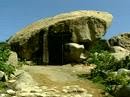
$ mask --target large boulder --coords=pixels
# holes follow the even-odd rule
[[[35,62],[49,63],[51,59],[52,60],[57,60],[54,62],[50,62],[58,64],[57,63],[58,60],[62,60],[63,58],[63,52],[64,52],[62,48],[64,44],[69,43],[73,43],[71,42],[83,44],[84,43],[88,43],[88,45],[90,45],[89,43],[98,39],[102,38],[103,35],[105,35],[106,31],[109,27],[111,25],[112,19],[112,15],[106,12],[79,10],[81,11],[76,11],[68,13],[61,14],[56,16],[40,20],[26,27],[22,30],[16,33],[17,34],[13,36],[9,39],[8,43],[11,45],[12,49],[13,50],[17,52],[19,57],[23,59],[37,61]],[[54,55],[57,59],[53,59]],[[61,63],[62,63],[62,61],[58,62]]]
[[[119,61],[126,58],[126,57],[130,55],[130,51],[126,49],[119,46],[112,46],[111,49],[111,53],[115,58],[116,59]]]
[[[17,90],[28,90],[29,92],[29,88],[30,88],[37,85],[37,84],[33,79],[31,75],[27,72],[22,70],[19,70],[15,72],[15,74],[17,77],[17,81],[16,82],[12,84],[12,87],[16,89]]]
[[[86,60],[86,58],[83,53],[85,48],[84,49],[84,45],[80,45],[76,43],[67,43],[66,45],[65,43],[65,48],[64,46],[65,50],[64,54],[65,58],[63,58],[70,62],[80,62],[84,60],[85,58]]]
[[[126,32],[128,33],[124,33],[117,36],[115,36],[109,39],[109,45],[112,46],[119,46],[126,49],[130,51],[130,32]]]
[[[10,54],[8,58],[7,64],[10,64],[15,67],[18,65],[18,60],[17,53],[12,51],[10,51]]]

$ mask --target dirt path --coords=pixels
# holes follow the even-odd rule
[[[33,78],[38,84],[40,86],[45,85],[43,86],[47,86],[51,88],[55,88],[54,87],[58,89],[59,90],[63,89],[61,88],[65,86],[77,85],[81,87],[82,88],[86,89],[89,93],[93,94],[93,97],[102,97],[101,94],[101,89],[97,88],[97,86],[90,81],[88,80],[84,80],[77,77],[77,74],[84,73],[88,71],[86,70],[90,67],[85,67],[80,65],[74,66],[68,65],[65,65],[61,66],[25,66],[24,69],[26,71],[30,73],[30,74]]]

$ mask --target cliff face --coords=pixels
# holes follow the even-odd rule
[[[82,44],[86,46],[84,47],[89,47],[90,43],[99,39],[106,33],[106,31],[111,24],[112,20],[112,15],[106,12],[92,11],[88,11],[82,10],[80,11],[76,11],[68,13],[62,14],[52,17],[40,20],[28,26],[19,32],[18,32],[10,39],[9,39],[8,43],[12,46],[12,50],[16,51],[17,52],[19,57],[23,59],[29,60],[33,60],[39,62],[45,63],[49,63],[51,61],[49,60],[55,61],[57,65],[58,62],[61,63],[63,63],[64,57],[64,45],[68,43],[73,43]],[[62,60],[61,61],[57,61],[60,60]]]

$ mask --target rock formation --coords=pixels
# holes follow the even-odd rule
[[[120,34],[122,35],[115,36],[109,39],[109,42],[110,46],[119,46],[126,49],[130,51],[130,33],[128,32],[126,33]]]
[[[119,46],[112,46],[111,49],[111,55],[112,55],[119,61],[126,58],[130,53],[130,51]]]
[[[15,68],[18,64],[18,60],[17,53],[12,51],[10,51],[10,54],[8,58],[7,64],[13,65]]]
[[[81,11],[76,11],[68,13],[61,14],[56,16],[40,20],[26,27],[22,30],[16,33],[16,35],[12,36],[9,40],[8,42],[11,46],[12,50],[17,52],[18,53],[18,57],[22,58],[20,59],[32,60],[36,62],[41,64],[45,63],[50,64],[48,63],[55,64],[63,64],[64,56],[64,44],[69,43],[74,43],[81,44],[85,45],[85,49],[87,47],[89,47],[90,43],[98,39],[102,38],[102,36],[106,33],[107,27],[108,29],[111,24],[112,20],[112,15],[106,12],[79,10]]]
[[[85,58],[83,51],[84,53],[84,45],[80,45],[76,43],[67,43],[66,45],[65,43],[64,49],[64,53],[65,51],[64,56],[66,58],[63,58],[67,61],[72,62],[78,62],[78,63],[82,61],[84,59],[86,59],[86,56]]]

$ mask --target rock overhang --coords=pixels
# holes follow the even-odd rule
[[[87,18],[92,17],[105,21],[106,25],[106,29],[109,28],[112,22],[113,17],[110,13],[101,11],[97,11],[91,10],[90,11],[84,10],[80,10],[78,11],[74,11],[69,13],[65,13],[57,15],[56,16],[43,19],[40,20],[35,22],[30,25],[29,25],[20,31],[18,32],[13,36],[12,36],[8,42],[10,44],[14,42],[19,42],[21,45],[25,43],[23,42],[26,42],[31,36],[35,35],[35,34],[40,32],[40,30],[48,30],[49,26],[54,25],[59,22],[61,22],[67,20],[73,20],[77,18],[81,18],[83,17]]]

